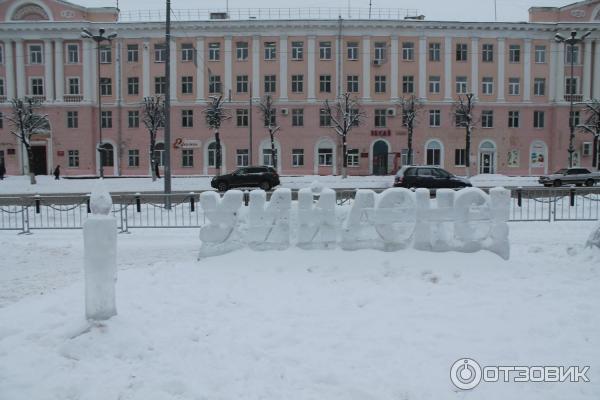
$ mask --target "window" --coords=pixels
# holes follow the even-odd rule
[[[191,76],[183,76],[181,82],[182,87],[181,85],[182,94],[192,94],[193,92],[193,77]]]
[[[101,124],[102,128],[112,128],[112,111],[102,111],[101,114]]]
[[[42,46],[40,45],[30,45],[29,48],[29,63],[32,64],[42,64],[43,62],[42,50]]]
[[[293,149],[292,152],[292,166],[295,167],[300,167],[304,165],[304,149]]]
[[[221,93],[221,77],[218,75],[210,75],[209,78],[209,93],[213,94],[217,93]]]
[[[333,164],[333,150],[330,148],[319,148],[318,151],[318,160],[319,166],[332,166]]]
[[[374,126],[378,128],[382,128],[386,127],[386,109],[375,109],[374,112]]]
[[[273,157],[273,155],[270,148],[268,148],[263,149],[263,164],[267,166],[274,166]],[[277,153],[277,149],[275,149],[275,157],[276,159],[278,155]]]
[[[43,80],[42,78],[32,78],[31,81],[31,94],[35,96],[42,96],[44,95],[44,91]]]
[[[402,89],[402,93],[407,94],[414,93],[414,76],[403,76]]]
[[[347,152],[347,166],[352,167],[358,167],[359,165],[359,150],[357,149],[348,149]]]
[[[164,143],[160,142],[156,144],[154,150],[154,156],[158,161],[158,165],[160,166],[164,166],[164,156],[165,148]]]
[[[386,76],[377,75],[376,77],[375,75],[375,93],[385,93],[386,91]]]
[[[104,96],[111,96],[112,94],[112,79],[110,78],[100,78],[100,85],[101,95]]]
[[[534,95],[537,96],[545,96],[545,92],[546,80],[545,78],[535,78],[534,81]]]
[[[437,109],[433,110],[429,110],[429,126],[432,127],[440,127],[441,125],[441,110]]]
[[[112,61],[112,48],[109,46],[101,46],[100,49],[100,63],[105,64],[110,64]]]
[[[0,45],[0,64],[4,64],[4,46]],[[4,161],[3,158],[2,156],[2,161]]]
[[[0,78],[0,96],[5,96],[5,90],[4,79],[2,78]]]
[[[457,166],[465,166],[466,164],[466,150],[464,149],[455,149],[455,160],[454,165]]]
[[[521,51],[520,45],[509,45],[509,62],[512,63],[520,63],[520,59]]]
[[[358,107],[350,110],[350,114],[351,118],[352,118],[357,115],[358,115],[359,111]],[[352,125],[353,126],[359,126],[361,121],[360,120],[358,117]]]
[[[0,129],[3,129],[4,121],[4,116],[2,112],[0,112]],[[3,163],[4,159],[4,152],[0,153],[0,163]]]
[[[156,63],[160,63],[165,62],[166,58],[166,44],[162,43],[160,43],[154,45],[154,62]]]
[[[209,61],[219,61],[220,59],[220,43],[209,43]]]
[[[387,44],[384,42],[375,42],[374,51],[374,59],[379,61],[380,63],[383,62],[386,58],[386,50]]]
[[[182,167],[193,167],[194,163],[193,153],[193,149],[183,149],[182,152]]]
[[[191,43],[182,43],[181,48],[181,61],[184,62],[190,62],[194,61],[194,51],[193,44]]]
[[[166,92],[166,81],[165,77],[155,77],[155,94],[158,95],[164,95]]]
[[[319,80],[319,91],[322,93],[331,93],[331,79],[332,81],[331,75],[320,75]]]
[[[68,86],[67,93],[70,95],[79,95],[80,93],[80,81],[78,77],[73,77],[75,78],[68,78],[67,83],[68,81]]]
[[[576,95],[578,92],[578,78],[576,77],[572,78],[568,77],[565,80],[565,94],[568,95]]]
[[[432,62],[439,62],[441,58],[441,44],[439,43],[429,43],[429,61]]]
[[[132,110],[128,111],[128,127],[131,128],[139,128],[139,121],[140,123],[139,116],[139,111],[137,110]]]
[[[516,96],[520,94],[520,78],[509,78],[509,87],[508,94],[510,95],[514,95]]]
[[[236,89],[237,93],[248,93],[248,75],[238,75],[236,78]]]
[[[533,114],[533,127],[536,128],[544,128],[545,124],[545,112],[543,111],[534,111]]]
[[[181,125],[182,127],[186,127],[188,128],[193,127],[193,110],[189,109],[183,109],[185,110],[181,110]]]
[[[292,126],[303,126],[304,109],[299,108],[301,109],[292,109]]]
[[[535,48],[535,63],[546,63],[546,46],[542,45],[536,45]]]
[[[67,63],[70,64],[75,64],[79,63],[79,46],[76,44],[68,44],[67,47]]]
[[[301,41],[293,41],[291,45],[292,54],[291,56],[292,60],[303,60],[303,42]]]
[[[437,141],[432,141],[427,144],[426,149],[426,165],[437,166],[441,166],[441,144]]]
[[[483,110],[481,114],[481,124],[482,128],[493,128],[494,123],[493,120],[493,110]]]
[[[578,111],[572,111],[574,112],[570,112],[569,122],[570,126],[576,126],[580,124],[580,112]]]
[[[216,144],[217,143],[213,142],[209,144],[208,149],[208,155],[207,166],[210,167],[216,167]]]
[[[576,65],[579,64],[579,46],[569,46],[571,45],[567,46],[565,52],[566,60],[566,64],[571,64],[571,62]]]
[[[248,42],[237,42],[236,45],[236,56],[238,61],[244,61],[248,59],[249,55],[249,49]]]
[[[236,112],[236,125],[239,127],[247,127],[249,124],[249,113],[248,109],[237,109]]]
[[[519,119],[520,115],[519,111],[509,111],[508,114],[508,127],[511,128],[518,128],[519,126]]]
[[[138,95],[139,93],[139,78],[137,77],[131,77],[127,78],[127,94],[130,95]]]
[[[456,43],[456,61],[467,61],[468,57],[467,55],[468,51],[468,47],[467,44],[462,43],[458,43],[457,45]]]
[[[136,44],[128,44],[127,47],[127,61],[130,63],[137,63],[139,58],[139,46]]]
[[[264,59],[267,60],[275,60],[276,58],[276,43],[274,42],[265,42],[264,45]]]
[[[465,76],[459,76],[457,77],[456,78],[456,93],[459,94],[465,94],[468,92],[467,83],[467,77]]]
[[[492,44],[483,44],[482,47],[482,62],[493,62],[494,60],[494,45]]]
[[[265,127],[272,126],[276,126],[276,110],[277,109],[273,108],[270,113],[270,122],[266,115],[263,122]]]
[[[67,128],[78,128],[78,111],[68,111],[67,114]]]
[[[291,91],[294,93],[299,93],[303,92],[303,75],[292,75],[291,80]]]
[[[359,80],[358,75],[348,75],[347,78],[347,92],[352,93],[358,93],[359,89]]]
[[[276,91],[276,75],[265,75],[264,78],[264,92],[267,93],[275,93]]]
[[[68,150],[68,167],[71,168],[75,168],[79,167],[79,151],[77,150]]]
[[[350,60],[358,60],[358,52],[359,48],[358,46],[358,42],[347,42],[347,59]]]
[[[413,61],[414,59],[414,43],[412,42],[403,42],[402,49],[402,59],[405,61]]]
[[[440,92],[440,83],[441,79],[440,76],[430,76],[429,79],[429,92],[432,94],[439,94]]]
[[[247,149],[237,149],[236,152],[236,165],[239,167],[244,167],[249,165],[249,150]]]
[[[321,41],[323,42],[319,42],[319,54],[320,60],[331,60],[332,58],[332,46],[330,41]]]
[[[492,95],[493,93],[493,77],[483,77],[482,80],[482,94],[485,95]]]
[[[131,167],[139,167],[139,161],[140,163],[139,154],[139,149],[131,149],[129,150],[128,151],[128,166]]]
[[[327,110],[322,108],[321,110],[320,108],[319,126],[322,127],[330,127],[331,125],[331,117]]]

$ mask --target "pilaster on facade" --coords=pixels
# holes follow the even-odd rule
[[[279,73],[280,83],[279,94],[280,92],[280,101],[288,101],[287,89],[288,83],[287,79],[288,47],[288,38],[285,34],[280,37],[280,50],[279,65],[280,69]]]
[[[224,59],[224,89],[223,93],[225,98],[229,98],[232,90],[232,36],[225,36],[224,45],[224,50],[225,54]]]
[[[550,56],[549,75],[548,96],[550,102],[557,102],[556,96],[557,92],[556,91],[556,80],[558,64],[558,45],[556,42],[552,42],[550,46]]]
[[[62,102],[64,99],[65,82],[64,77],[64,43],[62,39],[55,39],[54,58],[55,65],[54,69],[55,77],[54,75],[55,87],[55,97],[57,102]]]
[[[96,84],[95,79],[93,81],[93,76],[95,76],[96,65],[92,63],[92,53],[95,53],[95,49],[93,48],[91,40],[83,40],[82,43],[83,52],[82,50],[83,69],[83,96],[84,102],[88,103],[92,102],[94,98],[92,88]]]
[[[594,42],[594,56],[593,87],[593,98],[598,99],[600,98],[600,39],[596,39]]]
[[[53,63],[53,54],[52,41],[48,39],[43,41],[44,53],[44,94],[47,101],[52,102],[54,99],[54,88]]]
[[[177,44],[175,38],[171,36],[169,46],[170,58],[172,61],[172,65],[170,69],[170,75],[169,77],[170,81],[170,85],[169,87],[170,91],[169,95],[172,102],[178,102],[178,96],[177,98],[179,84],[178,80],[177,67],[176,69],[177,63]]]
[[[9,40],[4,41],[4,46],[6,62],[6,84],[7,90],[6,94],[8,99],[13,99],[16,95],[15,79],[14,68],[14,64],[13,43]]]
[[[452,57],[453,53],[452,48],[452,38],[447,36],[444,42],[444,100],[448,101],[452,101],[452,84],[453,80],[452,75]]]
[[[97,45],[93,47],[93,51],[90,52],[91,66],[90,70],[91,72],[91,82],[90,88],[91,96],[91,100],[94,104],[98,102],[98,84],[100,77],[100,67],[98,63]]]
[[[370,36],[363,36],[362,41],[362,66],[363,70],[362,85],[363,100],[370,100],[371,67],[371,55]]]
[[[419,83],[418,81],[419,89],[419,98],[423,101],[425,101],[427,96],[426,84],[427,68],[427,59],[426,57],[427,53],[426,45],[427,41],[425,36],[421,36],[419,39],[418,55],[419,69]]]
[[[590,40],[585,41],[584,52],[583,77],[583,83],[582,90],[583,100],[587,101],[591,99],[592,91],[591,76],[592,78],[592,41]]]
[[[142,97],[150,97],[150,44],[148,39],[144,39],[142,47]]]
[[[344,91],[343,88],[343,51],[342,46],[343,46],[341,38],[337,38],[335,42],[336,52],[336,72],[335,76],[336,88],[336,98],[342,95]]]
[[[498,72],[497,73],[498,77],[497,92],[497,101],[503,102],[505,99],[505,89],[506,85],[505,74],[505,62],[506,64],[505,55],[505,38],[498,38],[497,41],[498,48],[497,59]]]
[[[260,75],[261,45],[260,36],[256,35],[252,37],[252,79],[250,83],[250,89],[251,95],[254,100],[258,101],[261,97],[260,82]]]
[[[21,98],[27,95],[26,89],[25,72],[24,44],[23,40],[19,39],[15,41],[15,46],[16,68],[16,81],[17,97]]]
[[[398,49],[398,36],[391,36],[391,45],[389,58],[390,60],[390,71],[391,75],[390,84],[390,88],[391,100],[394,101],[399,99],[398,92],[399,94],[398,79],[398,60],[399,56]]]
[[[562,44],[558,44],[557,55],[557,66],[555,79],[556,83],[555,88],[556,92],[555,99],[558,102],[563,102],[565,99],[565,46]]]
[[[316,36],[308,36],[307,54],[307,63],[308,61],[307,69],[308,73],[307,82],[308,87],[307,90],[307,100],[310,102],[314,102],[316,98]]]
[[[471,41],[471,79],[470,90],[476,100],[478,98],[479,80],[479,38],[473,37]]]
[[[122,66],[122,39],[118,38],[115,42],[115,98],[115,102],[120,105],[122,101],[123,96],[122,95],[123,88],[122,79],[122,72],[121,74]]]
[[[523,77],[523,101],[527,102],[531,101],[531,89],[532,85],[531,80],[531,58],[532,44],[531,39],[524,39],[524,51],[523,64],[524,68]]]
[[[205,102],[205,65],[203,56],[205,43],[203,38],[196,38],[196,61],[196,102]]]

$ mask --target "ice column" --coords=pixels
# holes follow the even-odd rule
[[[251,248],[259,250],[276,249],[284,249],[289,247],[290,239],[290,226],[291,190],[287,188],[278,188],[272,194],[270,201],[267,204],[266,197],[266,192],[262,190],[253,190],[250,194],[250,199],[248,221],[248,226],[246,234],[247,242]]]
[[[200,238],[202,242],[199,257],[213,256],[227,253],[242,247],[243,244],[239,236],[238,228],[239,220],[239,211],[242,205],[243,197],[243,193],[238,190],[228,190],[221,199],[218,193],[211,191],[202,193],[200,197],[200,203],[203,210],[207,223],[200,229]]]

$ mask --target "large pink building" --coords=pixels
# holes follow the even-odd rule
[[[571,96],[577,101],[600,98],[600,31],[600,0],[589,0],[559,8],[531,8],[529,23],[447,22],[385,17],[374,19],[294,19],[289,17],[210,20],[174,20],[171,48],[172,143],[160,143],[159,151],[170,145],[174,175],[215,174],[213,133],[205,126],[203,110],[211,94],[222,93],[232,117],[222,126],[223,172],[248,164],[270,163],[270,143],[257,103],[267,92],[275,98],[279,131],[277,137],[278,164],[282,174],[339,174],[341,170],[341,142],[320,112],[324,101],[349,90],[359,99],[367,118],[349,134],[349,174],[358,175],[393,173],[406,159],[407,136],[399,110],[399,99],[414,94],[424,103],[414,135],[415,163],[440,165],[453,172],[464,173],[464,129],[456,127],[451,111],[458,96],[470,92],[476,97],[476,124],[471,147],[472,173],[540,174],[568,165],[569,103]],[[164,23],[125,21],[115,8],[86,8],[59,0],[7,0],[0,2],[0,99],[0,158],[4,160],[8,174],[22,174],[28,166],[6,117],[11,111],[10,98],[35,96],[43,100],[42,112],[48,115],[50,127],[35,138],[36,172],[47,173],[57,164],[66,175],[97,174],[102,161],[106,175],[147,175],[149,171],[149,137],[142,121],[141,102],[144,97],[163,93],[165,80]],[[553,40],[556,33],[567,34],[595,30],[575,51],[574,82],[570,80],[570,52]],[[577,133],[574,162],[583,166],[591,166],[591,135]],[[101,27],[118,38],[101,46],[99,77],[95,42],[81,37],[82,27],[96,33]],[[101,90],[104,160],[100,158],[97,90]],[[253,143],[250,151],[250,123]]]

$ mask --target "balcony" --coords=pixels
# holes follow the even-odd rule
[[[583,95],[581,94],[565,94],[564,99],[565,101],[570,102],[570,101],[577,102],[582,102],[583,100]]]
[[[83,101],[83,95],[64,95],[63,97],[63,101],[67,103],[78,103]]]
[[[46,101],[46,96],[44,95],[31,95],[30,97],[34,99],[36,101],[41,103]]]

